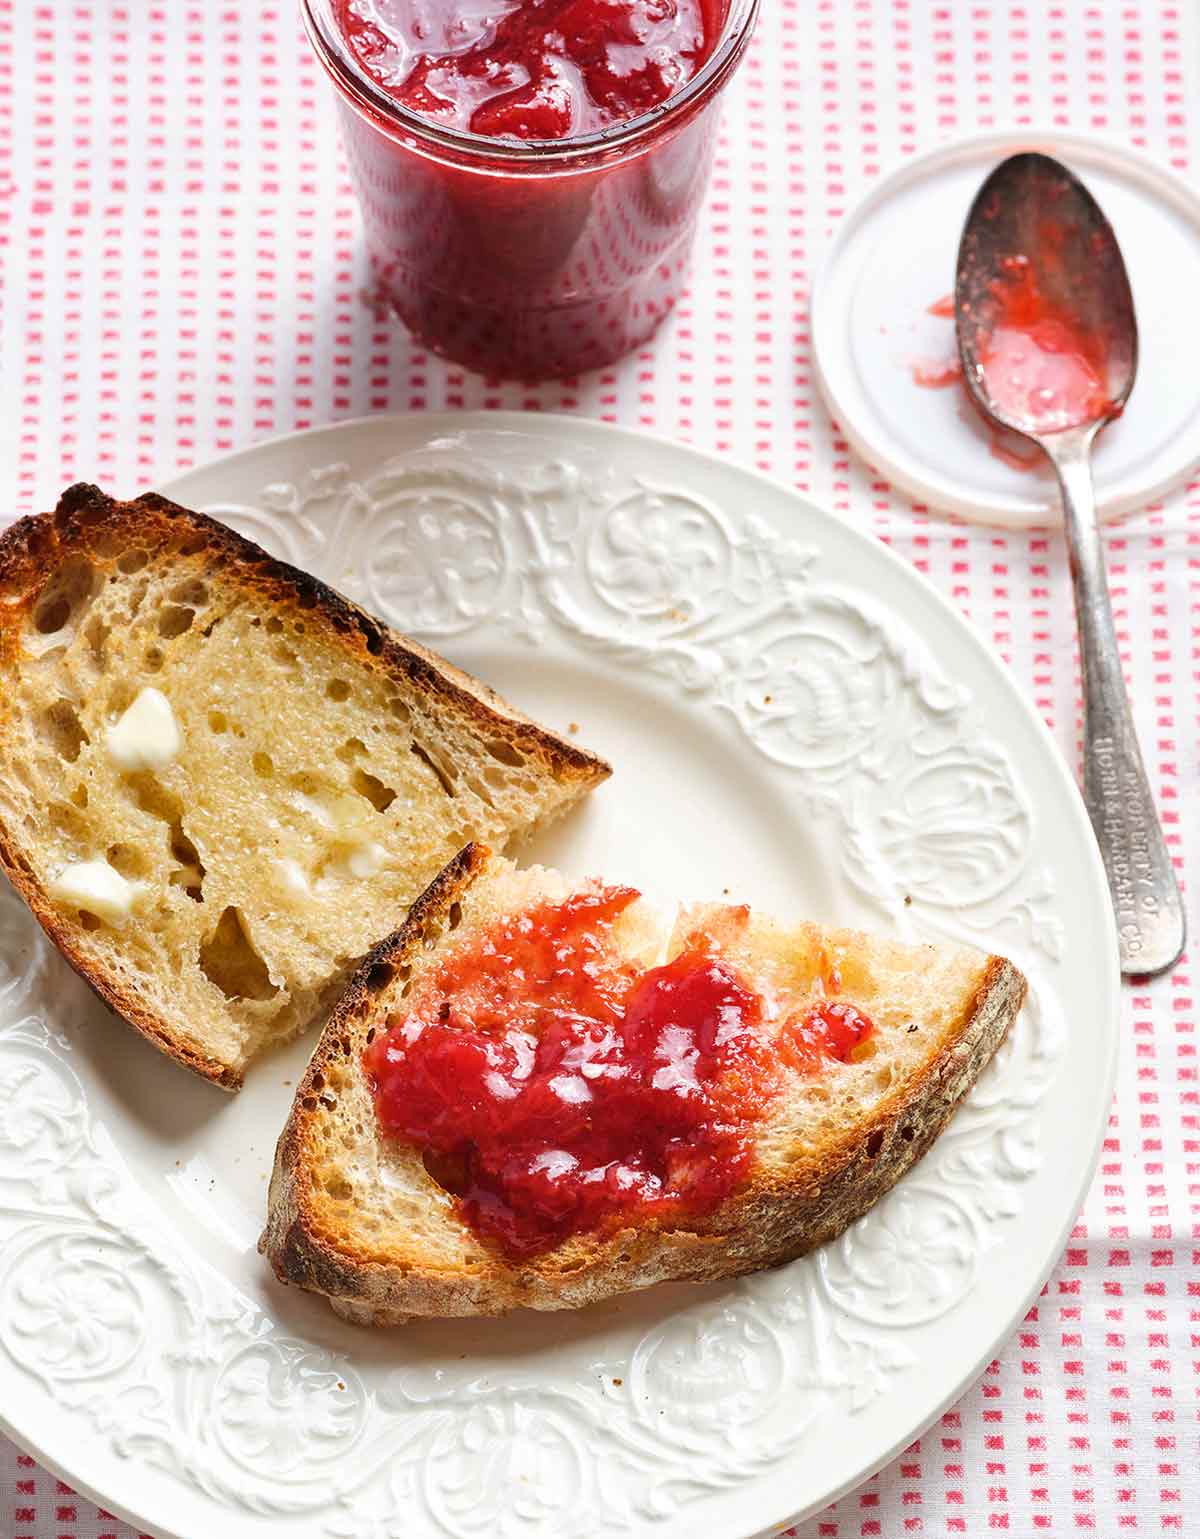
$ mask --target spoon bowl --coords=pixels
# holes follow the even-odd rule
[[[1183,906],[1138,746],[1113,621],[1090,467],[1091,446],[1097,432],[1124,408],[1136,376],[1138,342],[1132,292],[1114,231],[1090,193],[1066,167],[1044,154],[1024,153],[1008,158],[987,178],[972,204],[960,242],[955,291],[956,334],[964,378],[974,403],[986,419],[1026,436],[1049,456],[1059,481],[1073,582],[1084,690],[1083,793],[1105,866],[1115,913],[1123,973],[1147,976],[1173,967],[1185,944]]]
[[[1138,333],[1132,292],[1115,231],[1088,189],[1069,169],[1049,156],[1030,152],[1008,157],[983,183],[969,211],[959,248],[955,289],[957,343],[965,382],[979,410],[1002,426],[1036,439],[1044,433],[1101,425],[1122,411],[1137,377]],[[1012,327],[1014,314],[1025,323],[1023,332],[1041,333],[1043,375],[1062,382],[1065,370],[1046,367],[1055,357],[1081,356],[1098,389],[1069,391],[1061,401],[1036,401],[1036,390],[1013,389],[1013,347],[997,348],[997,336]],[[1025,370],[1035,370],[1038,360],[1025,357]]]

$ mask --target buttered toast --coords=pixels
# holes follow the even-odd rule
[[[20,520],[0,536],[0,864],[54,942],[103,999],[164,1052],[225,1088],[237,1088],[257,1051],[302,1031],[454,853],[473,838],[504,842],[558,816],[610,773],[606,763],[527,719],[485,686],[223,525],[152,494],[119,503],[88,484],[66,491],[54,513]]]

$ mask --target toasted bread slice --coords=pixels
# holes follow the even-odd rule
[[[473,837],[505,841],[557,816],[610,773],[607,764],[529,721],[479,682],[217,522],[151,494],[123,504],[81,484],[65,492],[55,513],[23,519],[0,536],[0,864],[61,951],[106,1002],[167,1054],[227,1088],[237,1088],[254,1053],[303,1029],[454,853]]]
[[[473,844],[451,862],[414,906],[404,926],[379,946],[354,977],[319,1042],[277,1150],[262,1248],[280,1280],[326,1295],[337,1313],[360,1324],[397,1324],[412,1316],[490,1315],[517,1307],[571,1308],[664,1280],[714,1280],[782,1263],[834,1237],[875,1202],[931,1145],[1002,1039],[1025,997],[1025,980],[1009,961],[956,946],[912,946],[807,924],[790,927],[723,905],[688,908],[670,929],[640,901],[620,915],[612,932],[615,943],[640,969],[677,955],[697,929],[720,938],[721,954],[776,1002],[774,1032],[787,1011],[822,1000],[833,975],[839,1000],[855,1004],[875,1022],[867,1055],[811,1073],[789,1072],[755,1131],[751,1165],[743,1185],[701,1218],[631,1221],[602,1233],[576,1233],[545,1253],[515,1261],[465,1223],[460,1203],[429,1175],[420,1148],[382,1134],[362,1058],[367,1044],[419,999],[423,979],[461,948],[475,945],[506,917],[567,896],[572,886],[553,870],[521,869]]]

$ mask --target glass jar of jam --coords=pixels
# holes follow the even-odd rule
[[[575,374],[610,363],[649,338],[674,305],[684,283],[696,219],[707,185],[718,122],[718,101],[749,41],[759,0],[499,0],[487,10],[470,0],[301,0],[310,37],[335,86],[348,161],[385,295],[422,344],[457,362],[488,375],[534,380]]]

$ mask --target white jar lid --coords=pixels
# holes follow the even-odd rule
[[[1103,429],[1095,445],[1094,466],[1100,511],[1108,519],[1141,507],[1181,480],[1200,457],[1200,197],[1186,182],[1136,151],[1107,141],[1055,131],[1024,130],[971,137],[910,159],[875,185],[838,225],[812,291],[812,337],[818,378],[829,409],[852,446],[892,484],[920,502],[982,522],[1024,527],[1058,521],[1058,498],[1048,460],[1025,440],[996,433],[980,420],[958,380],[940,389],[916,383],[955,359],[954,319],[929,313],[930,306],[952,294],[959,236],[971,201],[987,174],[1009,154],[1036,149],[1060,159],[1083,179],[1113,224],[1129,271],[1139,325],[1140,351],[1137,379],[1124,415]],[[1033,463],[1030,469],[1010,464],[1012,451]]]

